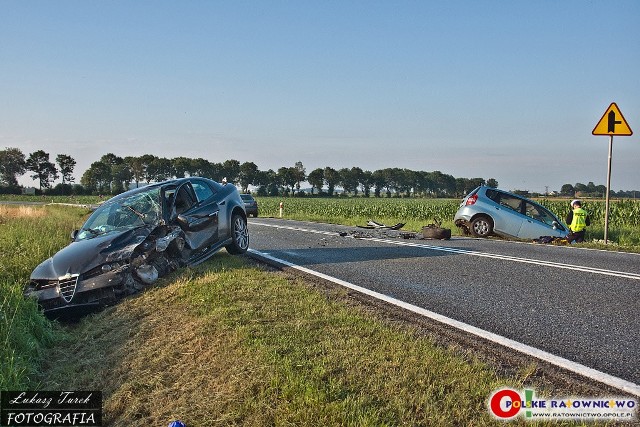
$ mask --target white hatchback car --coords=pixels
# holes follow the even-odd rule
[[[537,239],[543,236],[564,237],[568,234],[568,227],[562,223],[558,217],[541,205],[524,197],[491,187],[481,186],[475,189],[464,198],[454,218],[455,225],[463,229],[466,234],[471,234],[477,237],[486,237],[492,234],[513,238],[524,239]]]

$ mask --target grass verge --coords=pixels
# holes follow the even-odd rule
[[[40,362],[49,347],[58,339],[62,331],[42,316],[34,301],[24,299],[22,289],[29,279],[30,273],[38,263],[52,255],[61,247],[68,243],[70,230],[77,226],[86,212],[85,210],[48,207],[0,206],[0,390],[13,390],[37,387]]]
[[[232,257],[223,252],[201,266],[181,271],[163,280],[161,285],[104,312],[83,320],[49,355],[43,377],[43,388],[96,389],[104,392],[105,425],[147,426],[168,424],[172,419],[182,419],[189,427],[224,425],[351,425],[356,426],[417,425],[499,425],[489,414],[484,403],[494,389],[507,385],[518,387],[527,381],[535,366],[525,366],[517,374],[505,377],[467,353],[445,349],[410,327],[384,321],[358,305],[344,303],[345,291],[319,292],[298,278],[266,270],[240,257]]]

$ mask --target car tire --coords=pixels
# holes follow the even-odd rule
[[[489,217],[485,216],[478,216],[471,222],[470,226],[470,230],[472,234],[476,237],[486,237],[490,235],[493,231],[493,222]]]
[[[423,234],[423,238],[428,239],[442,239],[447,240],[451,238],[451,229],[447,229],[438,227],[426,226],[422,228]]]
[[[232,255],[237,255],[245,253],[249,246],[249,233],[246,219],[241,214],[233,213],[231,220],[231,232],[232,242],[224,248]]]

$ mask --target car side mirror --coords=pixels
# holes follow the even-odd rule
[[[77,230],[73,230],[70,234],[70,237],[72,241],[76,239],[76,237],[79,232],[79,230],[75,229]]]
[[[555,230],[559,227],[559,223],[557,221],[553,221],[552,224],[553,229]]]

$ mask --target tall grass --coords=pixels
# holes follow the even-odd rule
[[[0,390],[14,390],[34,387],[44,349],[53,343],[61,332],[40,313],[34,300],[26,300],[22,293],[23,286],[27,283],[31,272],[36,265],[50,256],[68,243],[70,230],[77,228],[87,211],[79,209],[73,210],[49,207],[31,208],[3,206],[0,210]]]
[[[610,203],[609,216],[609,225],[617,227],[640,227],[640,201],[628,199],[614,200]],[[583,200],[583,207],[588,213],[593,223],[599,225],[604,224],[606,211],[606,206],[605,201],[599,200]],[[570,200],[559,200],[543,199],[538,202],[548,208],[564,219],[570,210]]]

